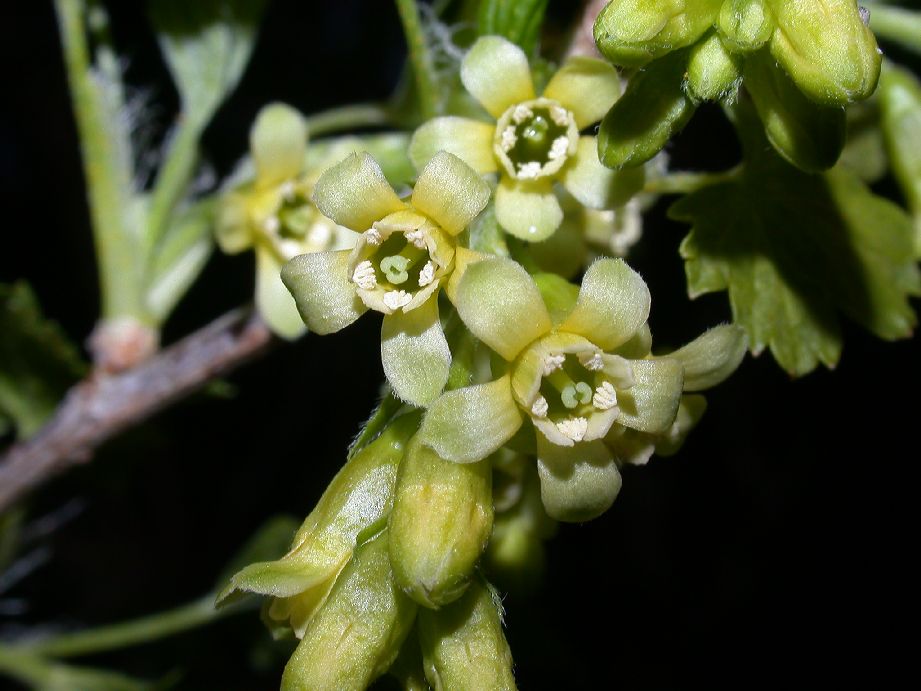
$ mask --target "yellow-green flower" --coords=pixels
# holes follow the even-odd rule
[[[527,418],[537,431],[536,444],[542,499],[549,515],[560,520],[588,520],[610,507],[622,483],[614,453],[604,441],[615,425],[654,435],[668,432],[675,420],[686,377],[709,384],[729,374],[738,362],[738,347],[714,348],[708,356],[701,345],[691,349],[694,359],[679,352],[677,357],[651,357],[647,319],[651,302],[646,282],[620,259],[600,259],[589,267],[576,297],[571,300],[566,282],[545,292],[546,302],[534,280],[518,265],[509,259],[493,258],[470,265],[459,283],[455,301],[458,312],[470,331],[509,363],[504,374],[494,381],[445,393],[429,407],[420,430],[420,438],[448,461],[474,462],[494,452],[513,437]]]
[[[283,104],[270,104],[260,111],[250,132],[250,149],[255,172],[253,181],[228,192],[223,196],[216,226],[216,238],[223,252],[234,254],[253,248],[256,255],[256,302],[258,310],[274,333],[292,340],[304,332],[304,325],[291,298],[280,279],[281,268],[285,261],[299,254],[353,246],[357,236],[321,214],[309,199],[319,170],[305,171],[305,158],[308,136],[306,124],[297,111]]]
[[[342,225],[362,233],[353,249],[300,255],[284,266],[282,280],[294,296],[300,313],[310,329],[320,334],[336,332],[352,323],[369,308],[383,313],[381,353],[384,372],[398,397],[415,405],[425,405],[439,395],[447,379],[451,356],[440,322],[437,295],[443,286],[452,294],[449,281],[458,266],[463,266],[474,254],[457,245],[457,237],[486,206],[491,189],[469,166],[452,154],[442,152],[435,156],[420,174],[409,201],[401,201],[384,177],[380,168],[369,154],[353,155],[324,173],[317,183],[313,199],[321,211]]]
[[[612,208],[624,194],[616,174],[599,163],[595,136],[579,136],[581,131],[600,120],[621,93],[617,71],[603,61],[584,57],[571,58],[550,80],[540,97],[536,95],[527,58],[521,48],[499,36],[481,37],[464,57],[460,77],[465,87],[495,120],[487,122],[460,117],[438,117],[421,126],[412,139],[409,156],[420,169],[441,149],[461,157],[480,174],[500,173],[495,201],[497,221],[509,233],[529,241],[541,241],[555,232],[564,215],[553,191],[553,182],[560,182],[580,203],[593,208]]]

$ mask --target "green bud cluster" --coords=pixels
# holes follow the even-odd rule
[[[807,171],[823,170],[834,164],[844,147],[844,106],[868,98],[876,88],[882,59],[874,37],[866,23],[866,15],[853,0],[611,0],[598,16],[593,31],[600,52],[616,65],[636,69],[622,98],[616,102],[602,122],[598,140],[601,162],[613,169],[636,166],[652,158],[687,122],[698,105],[707,101],[730,103],[739,98],[742,85],[753,101],[772,146],[791,163]]]

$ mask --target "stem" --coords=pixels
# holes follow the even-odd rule
[[[406,37],[410,60],[413,68],[423,119],[433,118],[440,110],[440,104],[439,91],[432,57],[423,30],[416,0],[395,0]]]
[[[872,30],[883,39],[897,43],[904,47],[917,53],[921,54],[921,13],[903,8],[883,5],[875,2],[867,2],[867,7],[871,10],[870,17],[870,25]]]
[[[368,103],[370,104],[355,104],[334,108],[305,117],[309,133],[312,137],[335,133],[343,131],[390,124],[391,120],[389,111],[383,104]]]
[[[137,619],[83,631],[59,635],[39,641],[14,646],[24,654],[66,658],[109,651],[161,639],[178,633],[205,625],[231,614],[241,611],[241,607],[227,607],[217,610],[214,605],[214,594],[210,594],[180,607]]]
[[[39,688],[47,682],[52,672],[50,663],[36,656],[26,654],[14,647],[8,647],[0,645],[0,670],[5,674],[34,688]]]
[[[695,172],[676,172],[648,180],[642,191],[646,193],[667,194],[687,194],[706,187],[731,180],[737,174],[737,169],[717,173]]]
[[[388,391],[349,448],[347,455],[347,460],[351,460],[354,456],[377,437],[383,431],[404,404],[394,396],[392,391]]]
[[[131,170],[125,170],[125,155],[119,148],[120,138],[112,133],[113,117],[106,110],[120,107],[121,103],[106,103],[101,78],[94,77],[84,26],[87,9],[83,0],[54,0],[61,37],[64,59],[82,154],[88,201],[98,262],[103,317],[132,316],[145,320],[140,288],[139,252],[127,222],[127,208],[131,198]],[[97,7],[95,21],[104,22],[102,10]]]

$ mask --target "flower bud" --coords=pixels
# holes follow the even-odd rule
[[[783,71],[776,66],[768,55],[759,53],[749,57],[745,62],[744,73],[745,85],[751,96],[768,138],[773,147],[792,164],[808,172],[817,172],[831,167],[837,160],[844,146],[846,133],[845,113],[843,108],[822,106],[806,98]]]
[[[402,643],[411,630],[417,607],[412,601],[400,592],[393,581],[388,552],[387,530],[385,530],[358,547],[349,563],[342,572],[327,600],[309,624],[302,639],[285,668],[281,684],[281,691],[362,690],[388,669],[397,657]]]
[[[713,24],[723,0],[612,0],[599,14],[594,26],[594,36],[600,52],[614,64],[627,66],[641,66],[672,51],[692,44]]]
[[[637,166],[649,160],[661,150],[672,136],[683,128],[693,114],[695,107],[682,88],[686,66],[687,52],[679,52],[656,61],[633,76],[623,96],[616,102],[602,121],[598,136],[599,159],[607,167],[616,169]]]
[[[771,6],[778,26],[770,42],[771,53],[806,96],[820,104],[840,106],[868,98],[874,91],[880,74],[881,56],[873,33],[864,23],[855,0],[771,0]]]
[[[278,561],[251,564],[232,577],[230,583],[218,597],[218,603],[240,591],[274,596],[265,613],[270,621],[289,623],[296,636],[302,636],[310,620],[325,600],[362,535],[380,526],[392,507],[393,487],[406,442],[418,427],[420,414],[412,413],[398,418],[373,442],[360,451],[340,470],[295,536],[292,549]]]
[[[394,507],[389,519],[390,535],[390,551],[396,582],[417,602],[431,608],[437,608],[458,598],[468,585],[475,565],[486,546],[492,528],[493,514],[490,465],[488,461],[470,463],[456,463],[442,459],[429,447],[415,440],[410,447],[401,465],[395,490]]]
[[[477,577],[461,599],[437,611],[419,609],[418,627],[426,674],[429,682],[436,691],[459,689],[486,689],[498,691],[516,688],[512,668],[512,656],[502,630],[502,609],[498,596],[488,584]]]
[[[741,81],[741,71],[738,59],[727,50],[717,33],[711,33],[709,37],[697,43],[691,50],[687,70],[686,92],[696,102],[722,100],[735,94]]]
[[[773,16],[766,0],[724,0],[717,21],[717,28],[727,48],[733,52],[751,52],[760,48],[770,39],[775,27]]]

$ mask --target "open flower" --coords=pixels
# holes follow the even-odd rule
[[[414,133],[409,155],[419,169],[441,150],[453,152],[481,174],[500,172],[495,204],[498,223],[509,233],[529,241],[541,241],[555,232],[564,215],[553,191],[553,182],[559,181],[584,205],[593,208],[611,208],[625,202],[636,189],[626,189],[616,173],[600,165],[595,136],[580,136],[579,132],[601,119],[620,94],[620,84],[616,71],[603,61],[585,57],[572,57],[550,80],[540,97],[536,96],[526,55],[519,47],[499,36],[480,37],[465,56],[461,68],[461,82],[495,120],[486,122],[461,117],[438,117],[424,124]]]
[[[449,281],[458,267],[462,267],[475,254],[458,246],[456,238],[485,206],[491,193],[488,185],[459,158],[443,151],[434,157],[420,174],[408,203],[400,199],[385,179],[380,168],[369,154],[354,154],[324,173],[317,183],[313,199],[321,211],[340,224],[362,233],[353,249],[301,255],[284,266],[282,280],[294,296],[300,313],[310,329],[320,334],[336,332],[352,323],[369,308],[383,313],[381,353],[384,371],[397,396],[413,405],[425,405],[439,395],[447,379],[451,355],[440,323],[437,296],[443,285],[452,293]]]
[[[235,254],[251,248],[256,252],[256,302],[258,310],[274,333],[292,340],[304,332],[304,325],[289,294],[280,280],[281,266],[289,259],[299,254],[353,246],[357,235],[322,215],[309,200],[315,178],[305,167],[308,132],[302,116],[294,109],[280,103],[266,106],[259,113],[250,132],[250,149],[255,172],[253,181],[227,192],[222,198],[216,226],[216,240],[224,253]]]
[[[497,450],[517,432],[526,417],[537,431],[537,455],[544,503],[550,516],[563,520],[587,520],[608,509],[622,483],[613,454],[602,441],[615,423],[645,432],[664,432],[674,421],[682,389],[683,369],[679,361],[668,358],[648,358],[648,331],[645,327],[651,300],[643,279],[619,259],[600,259],[587,270],[576,300],[554,300],[549,309],[533,279],[513,260],[494,258],[470,265],[459,284],[455,302],[460,316],[471,332],[508,362],[508,372],[492,382],[447,392],[430,406],[420,432],[422,439],[444,458],[458,462],[473,462]]]

